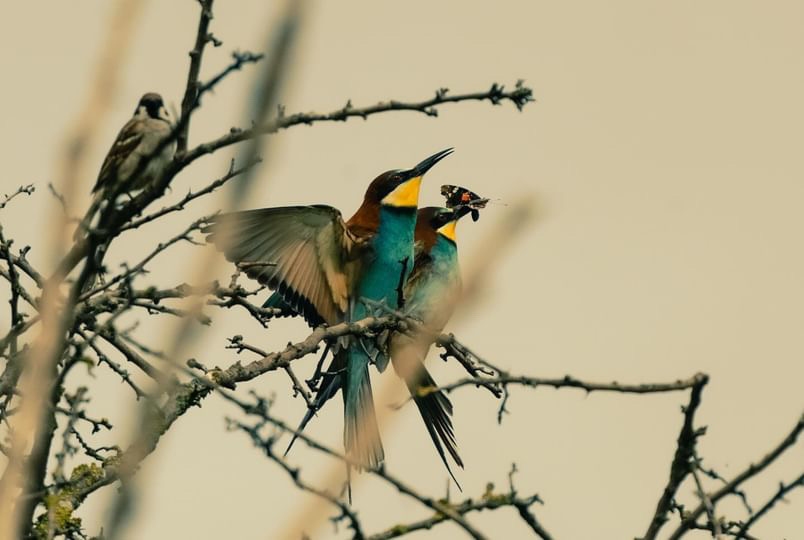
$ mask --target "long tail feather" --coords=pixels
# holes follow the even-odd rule
[[[464,465],[458,452],[451,418],[453,411],[453,406],[443,391],[430,392],[425,395],[420,395],[420,390],[424,388],[433,388],[438,386],[424,366],[420,364],[416,374],[405,379],[406,385],[419,411],[426,428],[442,461],[460,491],[461,488],[451,469],[444,451],[445,447],[459,468],[463,469]]]
[[[285,451],[286,456],[297,439],[298,433],[302,432],[310,421],[326,402],[336,395],[343,385],[347,356],[344,351],[335,354],[332,361],[327,369],[324,373],[313,403],[313,407],[308,410],[297,428],[296,432]]]
[[[368,368],[368,358],[359,346],[354,346],[347,349],[348,359],[345,388],[344,429],[344,443],[347,453],[365,468],[373,468],[381,464],[385,458],[377,423],[373,397]]]

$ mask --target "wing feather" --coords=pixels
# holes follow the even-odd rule
[[[339,322],[346,311],[350,294],[350,277],[359,261],[360,251],[366,244],[365,239],[357,237],[349,231],[339,211],[329,206],[317,205],[272,208],[240,212],[219,216],[204,232],[212,233],[206,238],[223,251],[227,259],[236,263],[271,263],[271,265],[246,265],[245,274],[278,291],[284,300],[312,325]]]
[[[92,191],[93,193],[108,186],[113,186],[120,166],[133,152],[139,145],[143,138],[144,133],[143,129],[144,125],[140,118],[132,118],[123,127],[117,136],[106,156],[102,165],[95,185]]]

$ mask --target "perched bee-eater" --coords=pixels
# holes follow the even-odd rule
[[[452,314],[461,290],[461,280],[459,271],[455,230],[457,221],[470,212],[474,219],[478,219],[478,209],[483,208],[488,201],[465,189],[453,186],[444,186],[441,191],[447,198],[447,204],[454,208],[426,207],[418,210],[415,232],[415,258],[413,268],[404,288],[405,312],[423,323],[426,332],[413,335],[393,333],[386,348],[396,372],[405,382],[437,451],[449,473],[454,478],[444,451],[444,447],[461,468],[463,463],[458,453],[451,418],[453,407],[447,396],[440,390],[427,390],[438,386],[424,366],[424,361],[435,336],[442,331]],[[315,414],[344,384],[345,365],[342,357],[336,356],[324,373],[316,395],[314,407],[308,410],[297,431],[302,431]],[[285,309],[288,314],[293,311],[274,294],[264,306]]]
[[[286,304],[313,326],[358,320],[371,314],[371,309],[362,300],[384,303],[392,309],[398,309],[403,286],[413,266],[413,241],[420,184],[425,173],[453,150],[449,149],[434,154],[408,170],[392,170],[379,175],[368,187],[362,205],[348,221],[344,221],[338,209],[323,205],[283,207],[238,212],[221,216],[204,232],[213,232],[207,239],[223,250],[228,260],[242,265],[246,274],[277,291]],[[334,353],[345,370],[344,445],[351,457],[366,467],[379,466],[384,457],[377,424],[368,370],[369,361],[387,362],[370,339],[350,339],[347,346],[338,344]]]

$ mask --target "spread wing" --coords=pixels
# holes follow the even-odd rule
[[[144,134],[144,123],[141,119],[133,118],[124,125],[107,154],[100,171],[95,185],[92,191],[93,193],[108,186],[114,185],[114,179],[120,166],[131,154],[140,143]]]
[[[212,225],[203,230],[211,233],[207,239],[223,251],[227,259],[239,265],[248,276],[278,291],[287,304],[303,316],[310,325],[316,326],[324,322],[331,324],[341,321],[348,308],[350,292],[351,274],[358,263],[357,258],[364,247],[366,238],[357,236],[349,231],[338,210],[328,206],[309,206],[281,207],[240,212],[219,216]]]

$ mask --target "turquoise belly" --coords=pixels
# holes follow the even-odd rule
[[[370,312],[359,298],[367,299],[378,302],[384,302],[393,309],[399,308],[398,290],[400,283],[404,283],[413,265],[413,237],[416,215],[416,208],[389,208],[383,207],[380,212],[380,222],[378,231],[373,240],[374,257],[362,275],[357,291],[358,297],[353,313],[352,321],[363,318]]]

